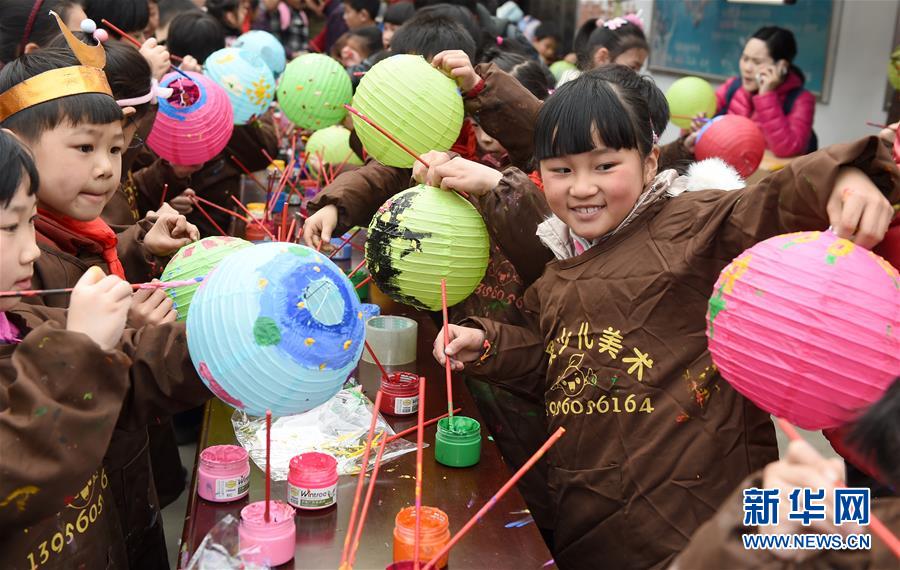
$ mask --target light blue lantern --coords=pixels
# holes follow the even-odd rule
[[[225,402],[251,415],[262,416],[268,408],[277,416],[301,413],[324,403],[337,393],[360,358],[364,345],[365,317],[352,283],[336,265],[314,250],[300,245],[269,242],[243,249],[229,256],[206,278],[193,298],[187,321],[188,346],[192,360],[201,378],[214,394]]]
[[[215,82],[224,88],[228,95],[234,111],[234,125],[247,124],[265,112],[275,99],[275,81],[273,73],[259,57],[250,52],[232,48],[225,48],[215,52],[208,57],[204,65],[206,75]]]
[[[232,47],[245,50],[255,54],[263,60],[277,78],[283,72],[286,66],[286,56],[284,48],[280,41],[273,35],[268,32],[260,30],[254,30],[246,33],[237,38]]]

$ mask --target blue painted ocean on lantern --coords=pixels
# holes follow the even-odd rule
[[[250,52],[234,48],[224,48],[211,54],[204,63],[205,74],[216,83],[223,87],[228,94],[234,113],[234,125],[247,124],[265,112],[275,99],[275,81],[273,73],[259,57]]]
[[[261,58],[271,70],[277,78],[283,72],[286,66],[286,56],[284,48],[280,41],[271,33],[260,30],[253,30],[239,36],[232,46],[232,47],[245,50],[255,54]]]
[[[200,376],[213,393],[223,401],[252,415],[261,416],[269,409],[277,416],[301,413],[325,402],[336,394],[358,362],[364,346],[365,322],[361,306],[352,283],[336,265],[314,250],[300,245],[270,242],[243,249],[227,257],[203,283],[193,298],[187,321],[188,346],[192,360]]]

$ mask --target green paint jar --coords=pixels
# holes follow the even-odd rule
[[[354,286],[357,286],[369,277],[369,273],[366,269],[362,269],[351,276],[350,279]],[[368,300],[369,292],[369,284],[368,282],[360,288],[355,290],[361,302],[365,302]]]
[[[481,427],[479,421],[463,416],[455,416],[451,418],[443,418],[438,422],[435,445],[435,460],[446,466],[461,468],[473,466],[479,462],[481,447]]]

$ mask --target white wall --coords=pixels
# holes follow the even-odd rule
[[[896,0],[845,0],[843,4],[830,100],[828,104],[817,103],[814,127],[818,136],[820,147],[873,134],[878,131],[865,125],[866,121],[883,123],[887,115],[883,109],[888,61],[891,51],[897,12]],[[646,30],[652,30],[652,0],[636,0],[635,5],[642,10]],[[652,72],[653,77],[663,92],[680,76],[661,72]],[[677,137],[678,130],[671,122],[661,141],[668,142]],[[767,24],[777,24],[777,22],[759,22],[760,26]]]

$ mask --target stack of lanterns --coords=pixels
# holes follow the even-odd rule
[[[352,284],[338,267],[316,251],[296,244],[264,243],[240,250],[228,256],[203,282],[193,298],[187,320],[188,345],[191,357],[201,378],[215,395],[227,403],[249,414],[261,416],[269,409],[276,416],[301,413],[324,403],[337,393],[358,361],[363,350],[364,322],[360,303]]]
[[[761,408],[804,429],[815,430],[840,426],[851,421],[868,406],[879,399],[900,370],[900,274],[884,259],[829,232],[803,232],[773,237],[747,250],[722,271],[709,303],[708,322],[709,347],[713,360],[728,383]]]
[[[233,131],[233,112],[231,103],[225,90],[208,78],[200,74],[188,72],[190,80],[178,73],[172,72],[165,76],[160,85],[174,90],[171,97],[159,100],[159,110],[147,142],[148,146],[163,159],[175,165],[200,165],[218,155],[227,145]]]
[[[263,114],[275,99],[275,80],[272,72],[263,60],[250,51],[236,48],[225,48],[212,53],[206,60],[204,66],[207,76],[225,89],[231,102],[236,125],[245,125]]]

